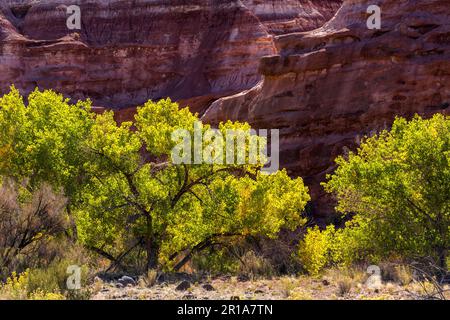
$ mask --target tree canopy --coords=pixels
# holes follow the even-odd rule
[[[357,214],[357,219],[351,223],[356,228],[360,223],[371,242],[371,248],[381,254],[399,253],[403,255],[425,255],[432,253],[444,268],[450,242],[450,118],[437,113],[433,118],[425,120],[417,116],[410,121],[400,118],[396,119],[391,130],[385,130],[374,136],[365,139],[355,153],[351,151],[348,155],[339,157],[336,161],[338,166],[334,174],[328,176],[329,181],[324,184],[327,191],[335,194],[338,201],[337,209],[341,212]]]
[[[38,188],[44,181],[56,189],[61,189],[67,198],[67,209],[76,230],[72,232],[84,245],[120,265],[127,255],[141,250],[146,253],[146,266],[151,269],[162,264],[178,269],[195,253],[221,241],[252,235],[275,237],[282,228],[295,229],[303,224],[302,212],[310,198],[301,178],[291,179],[284,170],[269,175],[262,173],[263,161],[228,164],[215,161],[205,161],[198,163],[173,163],[172,154],[178,142],[174,138],[174,132],[181,131],[194,136],[199,127],[203,135],[212,129],[186,108],[180,109],[177,104],[167,99],[156,102],[150,101],[137,109],[135,121],[117,124],[112,111],[96,114],[92,112],[90,101],[71,102],[53,91],[35,91],[29,95],[27,103],[16,89],[12,88],[11,92],[0,99],[0,175],[27,182],[29,189]],[[250,126],[244,123],[225,122],[219,125],[218,133],[231,129],[249,132]],[[211,137],[201,140],[201,150],[209,150],[213,159],[219,153],[217,148],[211,148],[217,138]],[[245,133],[246,140],[257,139],[263,144],[265,140]],[[248,142],[242,152],[247,153],[250,144]]]

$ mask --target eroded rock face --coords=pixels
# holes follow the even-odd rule
[[[321,26],[326,22],[330,20],[340,7],[343,0],[252,0],[242,0],[243,4],[258,17],[261,22],[265,25],[271,34],[278,35],[315,29]]]
[[[318,218],[328,216],[333,210],[333,204],[325,195],[319,184],[334,168],[333,159],[346,151],[347,147],[354,148],[362,136],[383,128],[389,127],[396,115],[410,117],[416,113],[427,116],[437,112],[448,112],[450,100],[450,8],[448,0],[382,0],[369,2],[382,8],[382,30],[370,30],[366,27],[368,2],[359,0],[347,0],[332,20],[317,30],[278,36],[275,41],[279,54],[263,58],[260,67],[264,80],[250,90],[214,102],[204,116],[203,120],[214,123],[224,119],[249,121],[256,128],[281,128],[281,163],[291,174],[302,176],[310,186],[313,197],[319,204],[315,211]]]
[[[176,100],[209,94],[223,95],[252,85],[258,81],[256,60],[247,57],[258,57],[275,52],[272,38],[253,15],[236,1],[189,1],[174,0],[170,1],[81,1],[82,19],[82,31],[74,33],[66,28],[66,5],[75,1],[40,1],[24,10],[16,18],[14,10],[5,9],[2,24],[6,24],[8,33],[3,41],[0,76],[0,87],[3,92],[12,82],[21,89],[29,92],[36,86],[55,89],[75,99],[91,97],[97,105],[113,108],[138,105],[148,100],[169,96]]]
[[[215,99],[253,87],[262,77],[257,71],[260,57],[277,53],[273,42],[272,29],[280,29],[284,23],[289,24],[300,16],[303,20],[294,28],[306,30],[317,27],[325,22],[340,1],[332,1],[335,5],[323,5],[324,1],[293,1],[286,13],[281,1],[199,0],[138,0],[132,1],[102,0],[2,0],[0,6],[0,93],[5,93],[12,83],[26,94],[36,87],[55,89],[74,99],[92,98],[95,105],[111,108],[121,108],[139,105],[148,100],[166,97],[192,104],[193,110],[201,112]],[[67,5],[79,4],[82,14],[82,29],[78,32],[71,31],[66,27]],[[277,3],[277,6],[261,7],[260,3]],[[312,17],[310,23],[306,20],[310,13]],[[266,22],[277,27],[267,27]],[[301,2],[307,2],[304,8]]]

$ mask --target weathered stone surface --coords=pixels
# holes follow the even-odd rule
[[[74,99],[91,98],[95,105],[110,108],[132,107],[151,99],[167,97],[192,103],[194,111],[202,112],[215,99],[253,87],[261,78],[257,71],[260,57],[276,53],[271,30],[279,32],[284,24],[293,25],[295,30],[312,29],[322,24],[336,10],[340,0],[331,1],[334,5],[325,4],[321,1],[292,1],[286,8],[281,1],[199,0],[138,0],[132,1],[102,0],[5,0],[0,2],[0,93],[6,92],[12,83],[26,94],[36,87],[55,89]],[[82,29],[78,32],[71,31],[66,27],[67,5],[80,5],[82,16]]]
[[[428,115],[438,112],[448,112],[450,100],[450,9],[448,0],[383,0],[371,1],[370,4],[378,4],[382,10],[382,30],[369,30],[366,26],[368,1],[356,0],[347,0],[332,20],[317,30],[277,36],[275,41],[279,54],[263,58],[260,65],[260,72],[265,78],[253,88],[229,97],[224,97],[213,103],[204,116],[204,120],[213,123],[226,119],[248,121],[256,128],[281,128],[281,163],[291,174],[303,176],[311,188],[313,198],[320,201],[316,213],[319,217],[328,215],[332,210],[332,202],[328,201],[319,183],[333,170],[333,159],[350,148],[354,148],[362,136],[389,126],[396,115],[409,117],[415,114]]]
[[[242,0],[243,4],[258,17],[261,22],[266,26],[270,33],[278,35],[283,34],[311,30],[319,27],[332,18],[341,5],[343,0],[316,0],[312,1],[308,0]]]
[[[66,28],[66,5],[77,1],[62,1],[40,1],[28,7],[21,5],[19,10],[3,5],[1,54],[0,87],[3,93],[12,82],[27,93],[36,86],[55,89],[75,99],[91,97],[96,105],[115,108],[139,105],[150,98],[154,99],[169,96],[176,100],[211,94],[225,95],[254,85],[259,79],[257,72],[258,57],[275,53],[272,37],[254,15],[237,1],[209,1],[199,0],[187,2],[182,0],[160,1],[81,1],[82,19],[82,31],[74,33]]]

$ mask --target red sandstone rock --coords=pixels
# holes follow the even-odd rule
[[[194,103],[193,110],[202,112],[215,99],[253,87],[260,79],[257,69],[260,57],[276,53],[271,32],[275,28],[278,34],[284,23],[293,25],[295,30],[313,29],[324,23],[336,10],[340,0],[330,1],[335,5],[325,4],[323,0],[309,1],[294,1],[285,7],[281,1],[199,0],[139,0],[135,1],[103,0],[82,1],[64,0],[3,0],[0,4],[0,93],[5,93],[12,83],[26,94],[36,87],[55,89],[74,99],[92,98],[94,104],[110,108],[121,108],[139,105],[148,100],[165,97]],[[66,28],[67,5],[80,4],[82,15],[82,29],[78,34]],[[268,3],[269,8],[256,3]]]
[[[319,27],[332,18],[342,4],[342,0],[316,0],[312,1],[308,0],[242,0],[245,6],[255,14],[259,19],[266,26],[270,33],[279,35],[288,33],[304,31],[314,29]]]
[[[368,1],[348,0],[329,23],[316,30],[279,36],[275,40],[279,55],[262,58],[260,69],[265,79],[250,90],[215,101],[202,119],[214,123],[226,119],[247,121],[257,128],[281,128],[281,163],[291,174],[302,176],[310,186],[314,200],[320,200],[317,215],[322,216],[332,213],[332,204],[324,199],[324,193],[319,184],[333,169],[333,159],[348,148],[355,148],[360,137],[389,126],[396,115],[410,117],[416,113],[428,115],[438,112],[448,112],[450,100],[450,6],[448,0],[427,0],[413,1],[387,0],[371,1],[382,8],[382,30],[369,30],[366,26]]]

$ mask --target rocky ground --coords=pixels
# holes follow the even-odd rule
[[[238,300],[354,300],[394,300],[417,299],[429,299],[433,291],[432,285],[415,282],[404,285],[392,282],[385,282],[377,288],[373,288],[361,279],[354,278],[336,279],[327,276],[316,278],[304,276],[296,277],[277,277],[270,279],[253,280],[246,277],[233,277],[224,276],[220,277],[206,277],[199,279],[195,279],[187,277],[181,277],[174,279],[160,279],[153,285],[141,278],[136,280],[129,277],[124,277],[118,280],[104,281],[97,278],[92,287],[94,293],[91,299],[98,300],[194,300]],[[444,289],[449,290],[448,285]]]

